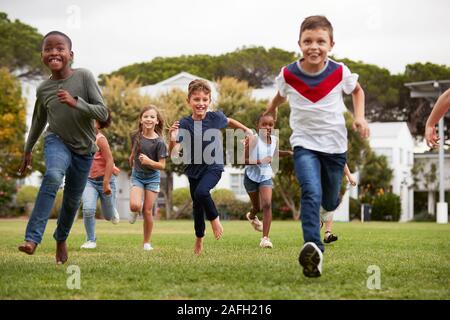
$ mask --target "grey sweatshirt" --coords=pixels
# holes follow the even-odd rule
[[[91,72],[85,69],[74,69],[72,75],[65,79],[59,80],[55,80],[49,79],[42,82],[37,89],[35,106],[30,130],[25,147],[25,152],[30,152],[47,124],[48,126],[46,134],[53,133],[59,136],[70,149],[75,153],[84,155],[95,152],[97,148],[95,144],[96,132],[95,134],[94,120],[106,121],[108,115],[108,111],[105,105],[98,85]],[[64,103],[59,102],[56,94],[59,89],[67,90],[73,97],[77,99],[77,103],[75,107],[71,107]]]

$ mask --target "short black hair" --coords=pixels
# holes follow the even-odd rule
[[[259,124],[260,120],[264,117],[268,116],[273,118],[274,120],[274,116],[272,114],[268,113],[270,114],[266,114],[262,113],[258,115],[257,119],[256,124]]]
[[[61,36],[65,38],[69,46],[69,50],[72,50],[72,42],[70,38],[65,33],[58,31],[51,31],[48,33],[43,37],[42,44],[42,46],[46,38],[52,35],[57,35]]]

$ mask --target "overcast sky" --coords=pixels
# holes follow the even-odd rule
[[[44,34],[52,30],[61,30],[72,38],[75,57],[75,67],[86,67],[96,75],[113,71],[132,63],[148,61],[157,56],[174,56],[194,54],[209,54],[216,55],[232,51],[240,47],[253,45],[278,48],[298,52],[297,40],[300,23],[308,15],[325,14],[334,26],[335,46],[332,53],[338,58],[348,58],[378,65],[396,73],[403,72],[406,64],[418,62],[431,62],[450,66],[450,1],[446,0],[312,0],[308,1],[294,0],[149,0],[67,0],[0,0],[0,11],[6,12],[10,19],[19,19],[23,22],[37,28],[40,33]]]

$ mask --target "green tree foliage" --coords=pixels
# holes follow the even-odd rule
[[[262,86],[266,83],[270,83],[279,72],[281,67],[295,60],[297,56],[293,52],[289,52],[276,48],[272,48],[268,50],[262,47],[243,47],[232,52],[217,56],[213,56],[201,54],[176,57],[158,57],[148,62],[133,64],[122,68],[110,74],[116,76],[120,75],[130,81],[135,80],[139,81],[142,85],[149,85],[162,81],[183,71],[211,80],[216,80],[226,77],[234,77],[238,79],[247,81],[250,86],[258,88]],[[103,84],[105,78],[109,75],[100,75]]]
[[[116,165],[127,172],[131,172],[128,161],[131,151],[131,135],[138,127],[139,122],[138,118],[141,108],[146,105],[150,104],[150,99],[139,94],[139,85],[136,81],[128,82],[122,77],[113,76],[106,79],[103,89],[103,96],[106,104],[111,111],[112,120],[112,124],[109,129],[104,130],[110,145]]]
[[[372,152],[368,152],[364,160],[364,165],[361,171],[360,188],[360,194],[362,198],[362,202],[368,203],[372,203],[374,197],[380,194],[384,194],[390,191],[391,185],[391,181],[393,177],[393,170],[389,168],[387,160],[385,156],[379,156]]]
[[[23,23],[19,20],[12,21],[8,19],[7,13],[0,12],[0,67],[4,67],[21,78],[30,78],[43,74],[44,69],[41,63],[40,53],[41,51],[41,43],[43,36],[33,27]]]
[[[399,107],[401,110],[402,120],[407,121],[410,129],[413,135],[419,137],[423,137],[426,121],[431,111],[430,103],[424,99],[410,98],[410,90],[404,86],[404,83],[435,80],[450,80],[450,67],[443,65],[439,65],[427,62],[429,63],[417,63],[407,65],[403,75],[398,76],[399,94]],[[447,115],[444,119],[444,124],[448,129],[450,126],[450,117]],[[449,131],[446,129],[444,133],[445,137],[444,141],[450,140]]]
[[[0,178],[5,179],[8,177],[17,177],[17,172],[21,162],[24,145],[24,137],[26,130],[26,124],[25,120],[26,114],[26,104],[21,95],[21,87],[19,81],[5,68],[0,68],[0,123]]]

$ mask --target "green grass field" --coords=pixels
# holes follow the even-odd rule
[[[77,220],[68,241],[69,249],[69,260],[64,266],[57,266],[54,259],[55,243],[52,237],[56,222],[50,220],[42,243],[32,257],[17,251],[17,245],[22,242],[27,220],[0,220],[0,299],[240,299],[281,299],[285,300],[322,299],[450,299],[450,225],[438,225],[434,223],[335,223],[334,231],[339,237],[339,241],[326,246],[322,278],[304,278],[297,260],[302,241],[300,223],[293,221],[274,221],[270,230],[274,249],[259,249],[260,234],[253,230],[247,221],[223,221],[225,233],[222,240],[215,241],[208,223],[204,252],[199,258],[193,255],[194,234],[192,221],[155,221],[152,245],[156,249],[148,253],[142,250],[142,220],[131,226],[126,220],[116,226],[106,221],[97,221],[97,249],[89,251],[78,249],[84,240],[84,228],[82,220]],[[71,264],[80,267],[80,289],[69,289],[67,283],[72,274],[66,272]],[[368,273],[368,268],[373,265],[380,267],[380,289],[368,289],[367,284],[373,273]]]

